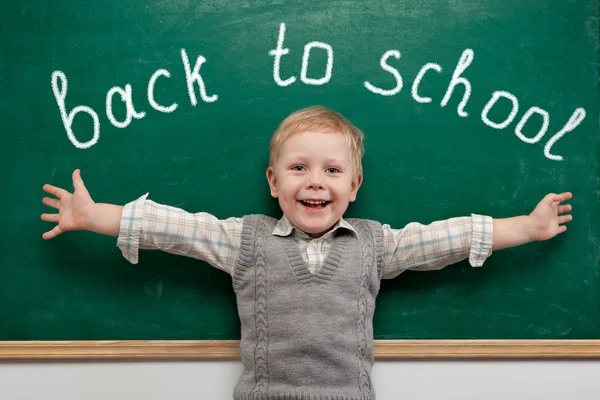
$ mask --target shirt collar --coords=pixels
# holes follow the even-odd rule
[[[282,236],[289,236],[295,229],[298,234],[299,233],[309,236],[307,234],[299,229],[293,225],[285,215],[277,222],[277,223],[272,233],[273,235]],[[357,235],[357,233],[350,223],[349,223],[342,218],[335,224],[331,230],[324,235],[325,236],[329,235],[341,228],[346,229]]]

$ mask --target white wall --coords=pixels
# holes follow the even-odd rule
[[[241,371],[241,363],[237,361],[117,362],[0,362],[0,400],[84,400],[116,399],[171,400],[222,400],[231,399],[234,386]],[[600,400],[600,361],[380,361],[376,360],[373,377],[378,400],[471,400],[538,400]]]

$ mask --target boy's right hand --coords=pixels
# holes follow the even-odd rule
[[[47,184],[42,187],[44,191],[57,197],[58,199],[44,197],[42,201],[45,205],[58,209],[58,214],[42,214],[40,218],[44,221],[58,223],[55,227],[41,236],[45,239],[51,239],[66,231],[81,230],[88,229],[88,216],[90,215],[95,204],[81,179],[80,170],[76,169],[72,175],[74,190],[72,194],[66,190]]]

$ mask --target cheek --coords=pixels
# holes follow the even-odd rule
[[[351,199],[352,197],[352,188],[350,183],[348,183],[344,182],[339,184],[332,187],[332,193],[339,199]]]
[[[285,198],[287,201],[291,201],[295,199],[296,193],[296,192],[293,186],[292,186],[288,185],[283,185],[280,189],[280,196]]]
[[[301,189],[302,186],[298,180],[290,179],[289,178],[286,182],[281,184],[280,186],[280,190],[289,196],[295,196],[297,192]]]

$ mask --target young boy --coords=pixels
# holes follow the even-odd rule
[[[529,216],[500,219],[477,215],[435,222],[426,226],[414,222],[399,231],[374,221],[342,218],[349,204],[354,201],[362,182],[363,133],[338,113],[322,107],[313,107],[292,113],[280,125],[271,140],[269,165],[266,174],[272,196],[278,199],[284,217],[278,220],[260,214],[220,220],[206,213],[191,214],[176,208],[160,205],[146,199],[146,195],[124,207],[93,202],[77,169],[73,174],[74,194],[47,184],[43,189],[59,199],[44,198],[43,203],[59,210],[59,214],[42,214],[42,220],[59,223],[42,237],[49,240],[66,231],[83,229],[118,237],[117,243],[126,258],[134,264],[138,262],[138,249],[158,249],[201,259],[231,274],[242,328],[240,347],[244,371],[235,390],[234,399],[375,399],[370,376],[373,360],[373,337],[372,318],[381,279],[393,278],[408,269],[419,270],[439,269],[468,257],[471,265],[480,267],[493,250],[551,238],[566,230],[564,223],[571,221],[570,206],[559,204],[571,198],[571,193],[547,194]]]

